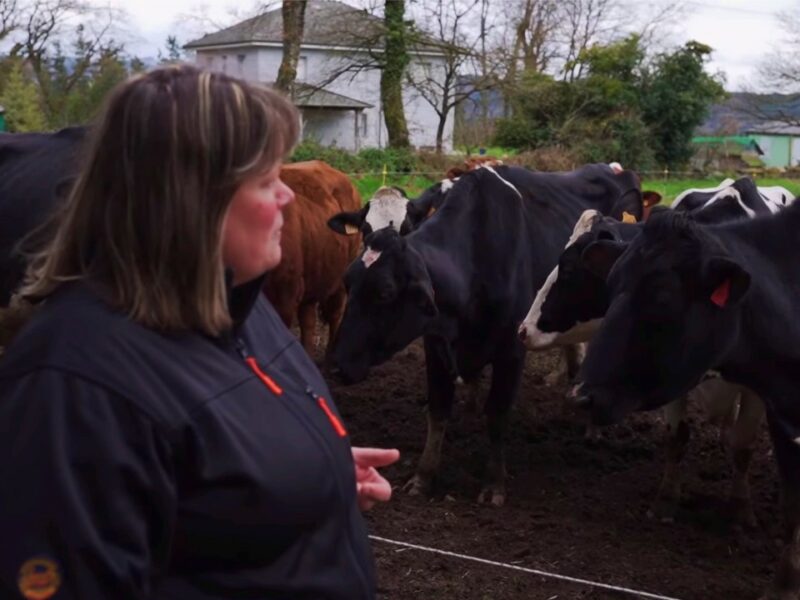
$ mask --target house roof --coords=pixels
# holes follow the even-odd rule
[[[377,41],[383,29],[383,20],[365,11],[335,0],[309,0],[305,11],[304,24],[303,45],[337,46],[344,47],[361,47],[368,43],[373,48],[382,46],[382,41]],[[282,10],[278,8],[216,32],[208,34],[185,45],[185,49],[200,49],[217,46],[238,46],[265,43],[283,43],[283,27]],[[428,42],[425,46],[424,50],[438,53],[433,39],[425,38]]]
[[[746,129],[746,134],[789,135],[797,136],[800,135],[800,126],[787,124],[787,123],[779,121],[768,121],[756,124]]]
[[[298,107],[305,108],[361,109],[374,107],[373,105],[339,94],[326,90],[322,88],[318,88],[298,82],[295,85],[295,97],[294,102]]]

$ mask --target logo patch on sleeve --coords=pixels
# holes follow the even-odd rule
[[[55,594],[61,585],[61,576],[56,562],[50,559],[42,557],[37,557],[25,561],[20,569],[18,577],[18,587],[23,597],[28,600],[47,600]]]

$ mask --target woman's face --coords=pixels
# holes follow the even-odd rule
[[[281,230],[283,223],[282,209],[294,199],[294,192],[279,179],[280,163],[269,170],[252,176],[243,181],[235,193],[225,216],[222,234],[222,253],[224,265],[234,272],[234,286],[252,280],[278,265],[281,259]]]

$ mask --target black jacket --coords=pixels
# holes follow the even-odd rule
[[[232,335],[216,340],[196,334],[162,335],[137,324],[110,308],[86,283],[69,284],[56,293],[11,344],[0,362],[0,597],[24,598],[20,589],[58,589],[53,598],[78,600],[141,598],[193,600],[240,598],[360,599],[374,597],[374,566],[364,521],[357,504],[355,478],[349,439],[320,373],[259,291],[260,282],[237,288],[231,296],[231,311],[237,324]]]

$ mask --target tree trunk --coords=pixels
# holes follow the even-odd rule
[[[406,25],[404,21],[404,8],[405,0],[385,0],[385,15],[384,19],[386,32],[385,47],[385,63],[381,76],[381,100],[383,107],[384,118],[389,138],[389,146],[393,148],[406,148],[410,146],[408,129],[404,111],[402,95],[402,84],[406,68],[410,61],[406,46]]]
[[[276,82],[276,88],[286,92],[290,97],[294,98],[295,81],[297,76],[297,67],[299,59],[300,47],[302,41],[304,29],[304,17],[307,0],[283,0],[282,6],[283,28],[283,54]]]

